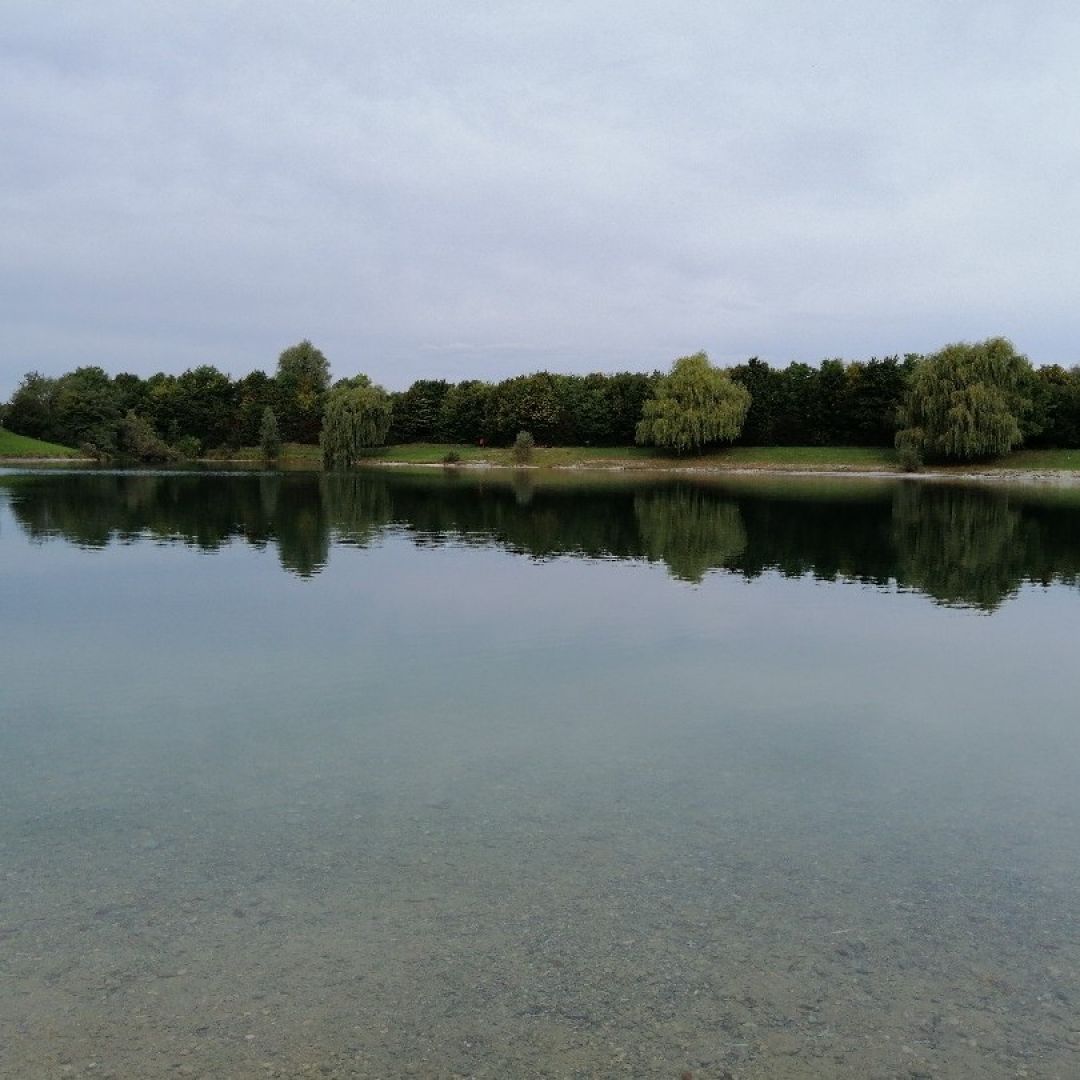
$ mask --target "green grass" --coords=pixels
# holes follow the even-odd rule
[[[532,463],[541,468],[564,467],[597,467],[614,466],[643,469],[692,468],[730,468],[887,470],[896,468],[896,456],[894,451],[861,448],[793,447],[738,447],[701,454],[674,455],[645,447],[539,447],[533,452]],[[480,447],[473,445],[405,444],[374,449],[366,455],[366,460],[408,464],[441,464],[448,453],[456,453],[462,464],[481,462],[496,465],[513,465],[512,451],[507,448]]]
[[[996,459],[989,464],[994,468],[1028,470],[1033,471],[1052,470],[1073,471],[1080,470],[1080,449],[1056,449],[1054,450],[1023,450],[1017,451],[1003,458]]]
[[[79,456],[79,452],[70,448],[18,435],[0,428],[0,458],[22,459],[45,458],[71,458]]]

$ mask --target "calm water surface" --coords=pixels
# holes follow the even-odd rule
[[[546,481],[492,474],[236,475],[2,472],[0,485],[0,1075],[7,1077],[474,1077],[917,1078],[1077,1077],[1080,1073],[1080,586],[1080,489],[990,489],[898,481],[673,481],[608,478]]]

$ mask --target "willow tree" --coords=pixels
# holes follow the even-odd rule
[[[349,468],[355,463],[364,448],[383,444],[390,427],[392,408],[389,396],[382,387],[373,384],[363,375],[339,381],[327,395],[320,442],[324,467],[328,469]]]
[[[974,344],[960,343],[950,345],[918,362],[900,410],[896,446],[904,454],[965,460],[1007,453],[1023,441],[1022,422],[1030,411],[1033,374],[1030,362],[1008,340],[998,337]]]
[[[710,444],[733,441],[740,433],[751,402],[751,395],[744,387],[732,381],[727,371],[713,367],[705,352],[701,352],[675,360],[670,373],[658,381],[651,398],[645,401],[636,431],[636,442],[674,449],[679,453],[691,449],[700,449]]]

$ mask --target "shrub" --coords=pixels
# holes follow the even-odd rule
[[[268,406],[264,409],[261,421],[259,435],[260,452],[263,458],[268,461],[273,461],[280,457],[282,449],[282,442],[276,416],[272,408]]]
[[[512,453],[515,464],[522,465],[529,464],[532,460],[535,443],[533,435],[527,431],[519,431],[515,439],[512,449]]]
[[[133,411],[129,411],[119,423],[117,434],[118,448],[123,455],[143,462],[162,462],[174,460],[177,455],[175,450],[167,445],[156,433],[149,421],[139,416]]]
[[[903,472],[914,473],[921,471],[923,463],[921,454],[917,446],[909,442],[904,442],[898,449],[898,463]]]
[[[190,435],[186,435],[177,440],[175,448],[182,459],[189,460],[195,460],[200,456],[201,448],[201,444],[199,439]]]

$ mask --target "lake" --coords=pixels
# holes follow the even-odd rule
[[[0,1075],[7,1077],[658,1077],[724,1080],[1070,1077],[1080,1075],[1080,488],[977,486],[902,480],[658,477],[381,469],[355,475],[9,471],[0,471]]]

